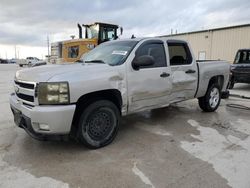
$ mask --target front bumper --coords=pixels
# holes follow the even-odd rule
[[[232,71],[231,73],[231,77],[233,77],[234,81],[234,82],[239,83],[250,83],[250,72],[241,72],[237,71],[239,72]]]
[[[247,76],[247,74],[238,74],[234,75],[234,81],[240,83],[250,83],[250,72]]]
[[[60,105],[36,106],[32,107],[24,105],[21,100],[19,101],[15,94],[11,94],[10,99],[10,105],[14,116],[15,122],[18,126],[25,129],[31,136],[35,137],[43,135],[65,135],[70,133],[71,127],[76,105]],[[46,129],[42,128],[41,125],[46,126]]]

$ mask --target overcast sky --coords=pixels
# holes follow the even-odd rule
[[[123,26],[124,30],[124,37],[129,37],[133,34],[138,37],[170,34],[171,29],[179,31],[177,33],[211,28],[250,23],[250,0],[190,0],[186,1],[180,0],[153,0],[149,1],[141,0],[126,0],[122,1],[100,0],[28,0],[0,0],[0,57],[5,58],[6,56],[10,58],[14,57],[14,48],[15,44],[21,58],[28,56],[36,56],[40,58],[47,55],[46,42],[48,34],[51,42],[68,39],[70,35],[78,35],[77,23],[107,22]]]

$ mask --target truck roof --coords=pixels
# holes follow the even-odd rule
[[[240,49],[237,51],[250,51],[250,48],[246,48],[244,49]]]
[[[89,24],[91,25],[98,24],[105,25],[109,25],[114,27],[118,27],[118,25],[114,24],[105,23],[101,22],[94,22],[94,24]]]
[[[121,39],[121,41],[140,41],[146,39],[159,39],[163,40],[165,38],[163,37],[140,37],[142,38],[137,38],[129,39],[131,38],[125,39]],[[181,40],[173,39],[166,38],[166,41],[174,43],[183,42],[181,43],[185,42],[186,44],[186,41],[185,40]]]

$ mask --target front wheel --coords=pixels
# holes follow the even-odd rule
[[[210,85],[207,91],[205,96],[199,98],[199,105],[202,110],[206,112],[212,112],[216,110],[220,104],[221,98],[221,92],[220,88],[218,84],[213,84],[211,85]]]
[[[109,101],[105,100],[100,100],[92,103],[83,110],[81,115],[80,118],[78,126],[78,137],[81,142],[89,148],[94,149],[96,149],[107,145],[112,142],[115,137],[117,134],[119,126],[120,118],[120,113],[116,105],[113,103]]]

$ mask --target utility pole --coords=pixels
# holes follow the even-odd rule
[[[50,49],[49,51],[50,44],[49,37],[47,34],[47,42],[48,54],[48,59],[49,57],[49,53]]]
[[[19,59],[19,48],[17,51],[17,59]]]
[[[15,50],[15,59],[17,59],[17,56],[16,45],[14,46]]]

